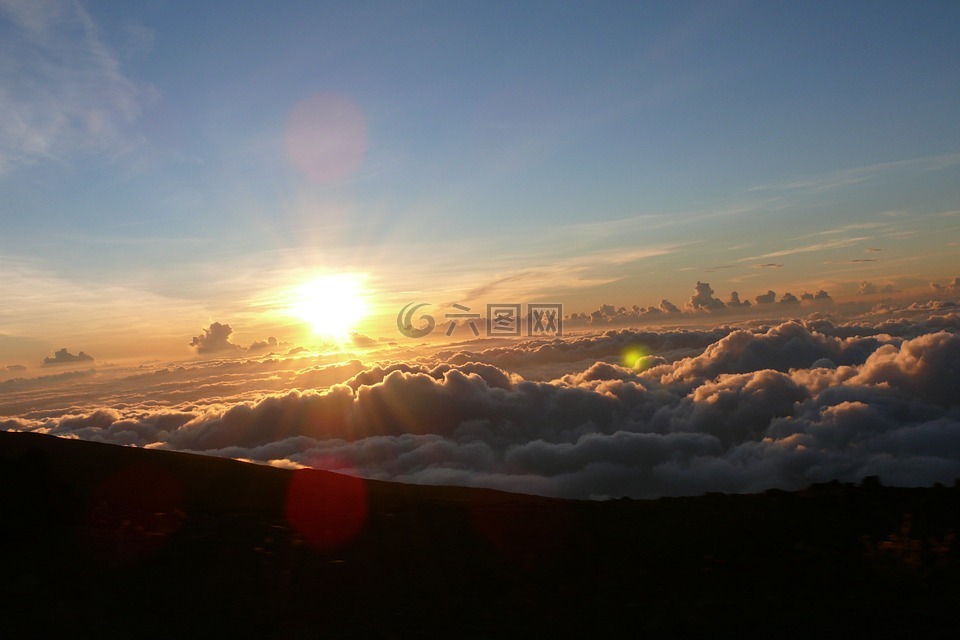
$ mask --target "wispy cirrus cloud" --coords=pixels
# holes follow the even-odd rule
[[[895,171],[936,171],[960,164],[960,153],[950,153],[867,165],[818,174],[796,179],[759,185],[749,188],[747,192],[756,193],[778,191],[790,191],[821,192],[862,183]]]
[[[767,253],[760,255],[741,258],[735,261],[742,263],[757,260],[781,257],[791,255],[850,247],[868,239],[867,237],[853,237],[849,238],[844,238],[801,246]]]
[[[78,2],[67,0],[36,2],[0,0],[0,33],[5,46],[0,47],[0,65],[5,79],[0,90],[0,175],[43,160],[63,161],[77,154],[95,152],[116,158],[136,145],[139,137],[132,128],[141,115],[145,104],[154,98],[156,90],[133,81],[124,74],[117,56],[102,39],[97,24]]]

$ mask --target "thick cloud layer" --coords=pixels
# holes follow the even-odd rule
[[[646,497],[798,487],[825,480],[855,481],[872,474],[891,484],[923,485],[960,479],[960,315],[938,309],[920,318],[888,317],[876,322],[843,323],[824,317],[749,329],[722,327],[706,330],[620,331],[518,343],[485,350],[452,350],[366,365],[358,361],[305,366],[310,361],[274,360],[197,364],[191,371],[162,370],[141,374],[124,388],[144,393],[106,408],[52,410],[0,419],[0,428],[39,430],[59,435],[138,446],[199,452],[287,466],[307,465],[375,478],[421,483],[471,485],[578,498],[621,496]],[[188,374],[206,388],[184,396],[183,381]],[[167,405],[150,404],[150,397],[170,399]]]

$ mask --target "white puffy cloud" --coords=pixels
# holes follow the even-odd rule
[[[546,340],[518,341],[511,346],[471,351],[443,351],[391,362],[267,360],[205,362],[137,374],[112,382],[114,405],[98,408],[86,391],[90,378],[77,379],[76,395],[62,394],[45,406],[34,401],[49,391],[19,382],[9,388],[18,404],[0,406],[0,428],[37,431],[128,445],[198,452],[290,467],[316,466],[374,478],[437,484],[451,483],[580,498],[627,495],[636,497],[790,488],[827,480],[856,481],[867,475],[879,475],[884,483],[912,485],[954,481],[960,469],[960,316],[938,309],[916,318],[893,317],[847,323],[826,317],[747,329],[645,331],[621,330]],[[643,367],[623,366],[623,352],[640,346],[648,363]],[[518,370],[567,370],[554,378],[528,379]],[[8,407],[47,406],[43,411],[11,413]]]
[[[229,324],[222,324],[218,322],[213,322],[209,327],[204,329],[201,335],[193,337],[189,345],[194,348],[198,354],[205,354],[234,351],[242,349],[241,346],[230,342],[230,335],[234,332]]]
[[[193,347],[198,355],[218,354],[223,355],[231,353],[238,355],[242,352],[257,353],[255,352],[287,350],[288,355],[295,355],[300,349],[289,349],[289,343],[280,341],[275,337],[271,336],[263,340],[255,340],[249,347],[245,348],[238,344],[231,342],[230,338],[234,330],[230,325],[217,322],[213,322],[210,326],[204,329],[202,335],[194,336],[188,346]]]
[[[692,311],[700,311],[715,312],[725,309],[726,305],[719,299],[713,296],[714,291],[708,283],[698,281],[695,286],[695,290],[694,294],[687,302],[686,307]]]

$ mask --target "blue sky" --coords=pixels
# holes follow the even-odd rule
[[[407,301],[489,303],[469,292],[506,298],[562,300],[570,311],[588,311],[601,303],[650,305],[666,297],[681,306],[697,280],[709,281],[719,296],[827,290],[837,299],[851,297],[864,279],[908,293],[960,275],[955,255],[960,235],[960,54],[960,6],[953,2],[649,2],[362,2],[348,6],[311,2],[37,2],[0,1],[0,291],[10,303],[0,314],[0,364],[35,358],[63,345],[115,357],[184,353],[190,336],[213,321],[229,322],[245,341],[298,330],[282,313],[285,292],[318,273],[348,271],[362,274],[375,309],[369,332],[381,331]],[[292,115],[302,105],[344,105],[353,119],[356,164],[331,177],[311,175],[291,156],[291,140],[301,140]]]

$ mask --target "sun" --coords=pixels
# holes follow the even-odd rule
[[[309,324],[314,334],[330,340],[346,341],[356,327],[369,313],[362,276],[354,273],[338,273],[318,276],[296,286],[291,295],[292,300],[289,311],[292,315]]]

